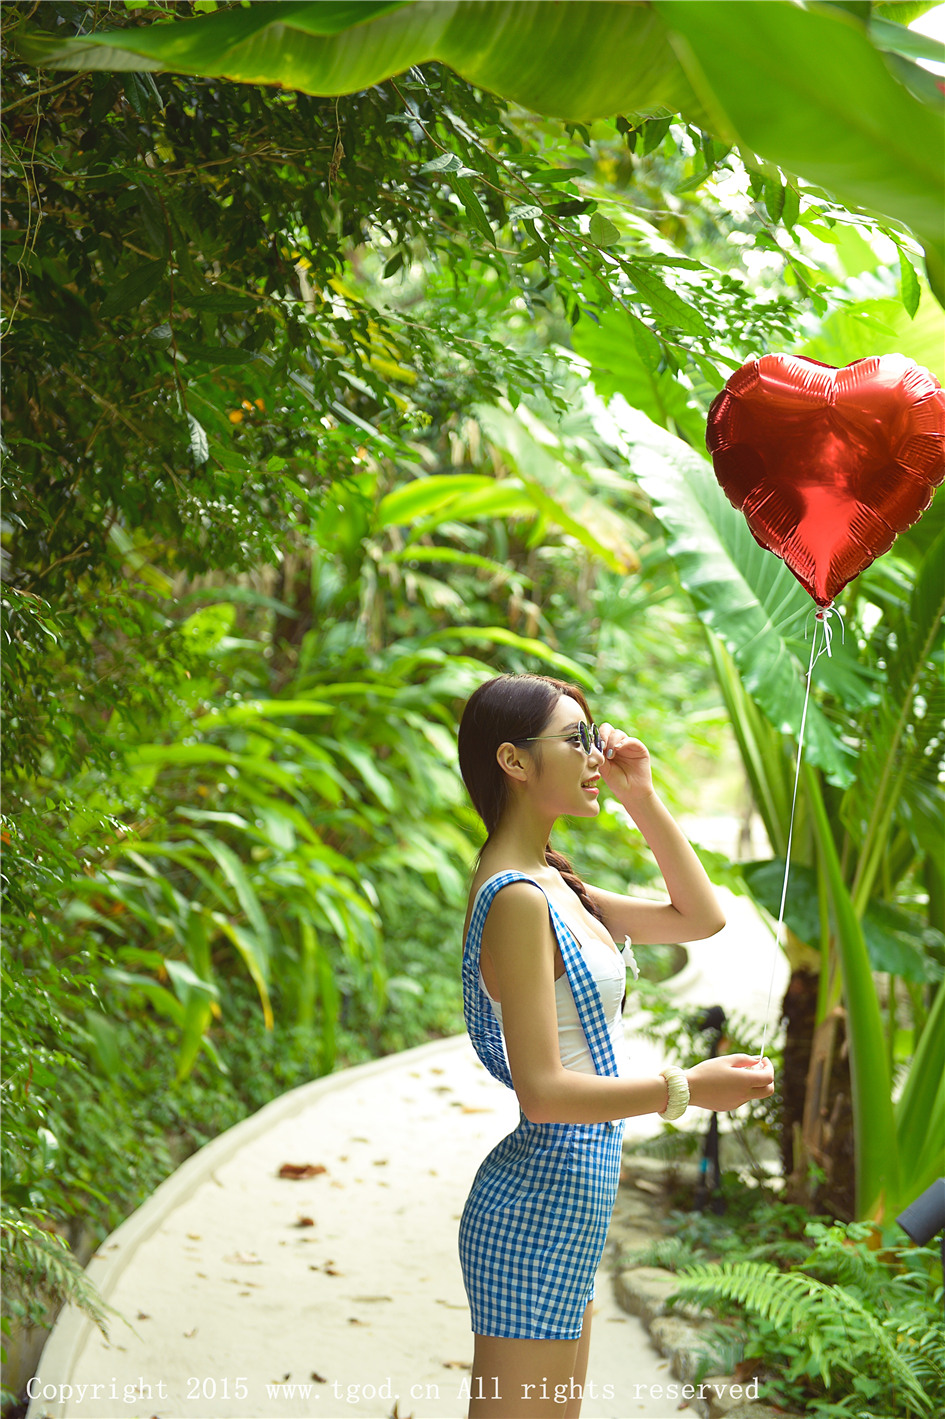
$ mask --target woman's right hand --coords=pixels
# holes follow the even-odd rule
[[[706,1060],[685,1071],[690,1091],[690,1104],[717,1112],[730,1111],[750,1101],[769,1097],[774,1091],[774,1072],[769,1060],[763,1059],[760,1064],[756,1056],[734,1054]]]

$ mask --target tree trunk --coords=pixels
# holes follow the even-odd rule
[[[793,973],[783,1003],[787,1022],[782,1079],[783,1104],[781,1146],[782,1165],[788,1182],[787,1196],[814,1211],[826,1212],[844,1221],[855,1217],[855,1150],[845,1013],[840,1006],[819,1027],[815,1025],[818,988],[817,974],[796,969]]]
[[[794,969],[791,974],[782,1005],[782,1016],[786,1022],[783,1060],[780,1081],[780,1090],[782,1102],[780,1148],[783,1175],[788,1181],[793,1200],[794,1194],[793,1180],[797,1174],[803,1178],[804,1171],[801,1155],[801,1139],[808,1072],[815,1027],[818,990],[818,974],[804,969]]]

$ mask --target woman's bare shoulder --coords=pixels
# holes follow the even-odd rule
[[[485,886],[495,877],[502,877],[506,873],[522,873],[521,881],[510,881],[495,894],[494,902],[537,899],[539,894],[548,895],[549,881],[542,881],[538,873],[529,873],[520,867],[496,867],[489,863],[482,863],[475,874],[468,899],[471,912],[475,904],[475,900]]]
[[[542,915],[547,915],[547,896],[543,887],[529,874],[525,874],[526,879],[508,882],[498,891],[490,904],[484,927],[491,937],[498,929],[502,933],[536,923]],[[468,930],[475,904],[483,886],[493,878],[507,871],[518,871],[517,867],[492,869],[487,866],[478,870],[470,889],[464,934]]]

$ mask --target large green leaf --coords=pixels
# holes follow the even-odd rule
[[[198,830],[194,835],[214,860],[225,878],[229,881],[261,947],[264,972],[268,970],[268,961],[272,948],[272,941],[268,921],[244,866],[237,855],[229,845],[209,833]]]
[[[229,765],[239,770],[266,778],[290,792],[296,788],[293,774],[263,758],[236,754],[214,745],[173,743],[169,744],[139,745],[127,751],[127,760],[130,766],[158,766],[173,765],[189,767],[214,763]]]
[[[116,967],[106,967],[103,973],[105,980],[140,991],[151,1003],[158,1012],[168,1018],[181,1029],[184,1024],[184,1008],[180,1000],[164,987],[150,977],[135,974]]]
[[[256,722],[260,717],[274,718],[316,715],[329,715],[335,712],[333,706],[314,700],[245,700],[237,705],[228,706],[224,709],[211,711],[194,719],[193,726],[196,730],[203,731],[223,725],[233,725]]]
[[[862,358],[890,353],[903,354],[930,370],[941,382],[945,380],[945,316],[941,308],[928,299],[921,300],[915,319],[910,319],[900,301],[889,298],[869,300],[849,304],[832,311],[822,322],[817,334],[798,352],[809,358],[840,367]]]
[[[648,5],[610,0],[551,5],[535,0],[421,0],[405,6],[330,5],[331,23],[323,23],[320,4],[300,3],[258,3],[241,12],[228,11],[174,25],[144,26],[63,41],[36,34],[21,37],[22,53],[44,67],[172,71],[224,77],[250,83],[275,83],[313,93],[336,94],[359,91],[427,60],[441,60],[477,85],[508,96],[538,112],[584,120],[633,109],[672,112],[697,103],[667,41],[664,26]],[[602,62],[603,53],[610,54],[615,62]]]
[[[631,539],[635,529],[620,513],[595,495],[579,465],[558,438],[535,417],[521,408],[514,413],[492,406],[478,406],[475,411],[479,422],[491,443],[517,471],[537,509],[616,571],[626,572],[639,566]]]
[[[385,563],[446,563],[470,567],[487,571],[500,581],[510,581],[525,585],[531,584],[532,579],[505,564],[479,554],[460,550],[452,546],[409,545],[403,549],[385,554]]]
[[[873,970],[897,975],[913,983],[937,983],[941,978],[941,968],[932,955],[923,949],[923,941],[914,916],[888,903],[875,900],[868,906],[861,924],[870,964]],[[820,915],[819,874],[814,868],[794,862],[791,867],[784,921],[795,936],[815,950],[819,947],[821,923]],[[742,864],[740,870],[754,901],[776,921],[779,913],[785,866],[783,857]]]
[[[870,748],[860,756],[856,779],[843,804],[843,817],[858,838],[860,851],[853,891],[858,912],[862,914],[888,850],[889,829],[906,786],[920,778],[937,788],[941,781],[943,750],[940,733],[945,707],[939,655],[945,611],[945,579],[942,575],[945,533],[938,536],[924,558],[908,604],[893,628],[895,640],[890,648],[881,698],[873,716]],[[934,855],[938,861],[943,857],[942,832],[938,832]]]
[[[779,735],[747,692],[731,655],[709,626],[705,626],[706,643],[751,790],[753,801],[762,819],[769,842],[775,852],[786,853],[790,821],[793,776]]]
[[[881,1015],[864,935],[843,878],[831,826],[817,780],[809,765],[804,768],[804,782],[821,864],[824,870],[832,908],[836,943],[841,961],[847,1017],[856,1166],[856,1217],[881,1219],[893,1215],[901,1200],[901,1161],[898,1151]]]
[[[631,444],[631,466],[669,537],[669,550],[700,617],[727,646],[746,688],[776,730],[798,736],[809,656],[803,636],[813,628],[814,604],[782,562],[755,541],[742,514],[729,503],[713,475],[710,464],[692,449],[639,415],[622,430]],[[812,696],[806,723],[805,754],[809,762],[822,768],[832,782],[847,786],[853,779],[852,755]],[[838,643],[833,650],[838,657],[845,653]]]
[[[268,987],[268,960],[256,937],[243,927],[231,921],[221,913],[215,911],[210,913],[211,920],[221,933],[231,941],[244,961],[256,986],[263,1010],[265,1027],[272,1029],[274,1019]]]
[[[945,1170],[945,1017],[945,984],[939,986],[901,1094],[895,1105],[895,1118],[905,1184],[911,1191],[904,1201],[910,1201]]]
[[[440,474],[425,478],[419,478],[392,491],[382,498],[377,509],[377,526],[410,525],[419,519],[446,513],[452,516],[456,515],[452,510],[459,500],[469,494],[495,488],[495,480],[485,475],[469,474]]]
[[[691,444],[703,442],[705,425],[702,413],[688,398],[685,390],[669,369],[660,369],[643,358],[637,346],[633,325],[626,314],[615,310],[600,312],[597,322],[581,321],[573,332],[572,343],[576,352],[590,363],[595,387],[606,399],[618,392],[631,407],[640,410],[661,427],[681,432]]]
[[[689,80],[710,115],[710,128],[727,143],[742,145],[775,162],[784,170],[824,187],[848,205],[897,217],[919,236],[926,248],[931,285],[942,300],[945,260],[942,213],[945,202],[945,170],[941,161],[945,140],[941,112],[923,105],[895,80],[860,20],[842,11],[800,7],[786,0],[747,5],[736,0],[654,0]]]
[[[845,202],[883,213],[908,225],[926,245],[932,287],[943,299],[942,116],[897,82],[863,23],[841,11],[798,6],[786,0],[749,5],[732,0],[656,0],[652,3],[577,0],[565,5],[532,0],[419,0],[407,5],[266,3],[176,23],[134,27],[66,40],[38,33],[20,35],[20,52],[42,67],[138,71],[166,69],[329,94],[357,92],[425,61],[441,60],[471,82],[543,114],[581,121],[623,113],[677,113],[709,129],[726,143],[740,143],[790,172],[826,188]]]
[[[506,455],[506,460],[522,476],[498,479],[482,475],[436,475],[414,481],[387,494],[378,505],[377,521],[381,527],[410,525],[410,542],[414,542],[446,521],[476,521],[487,518],[542,515],[566,533],[576,538],[614,570],[627,571],[636,564],[636,556],[628,540],[628,525],[618,513],[604,505],[564,467],[564,451],[556,458],[533,438],[518,417],[493,407],[478,407],[476,413],[488,438]]]
[[[571,658],[550,649],[543,642],[533,638],[521,636],[505,627],[454,626],[433,633],[426,638],[427,643],[438,643],[451,640],[458,640],[504,646],[527,658],[535,658],[546,663],[563,678],[574,681],[591,691],[600,690],[595,678]]]

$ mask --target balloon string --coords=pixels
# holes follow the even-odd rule
[[[832,616],[840,616],[832,604],[816,613],[810,660],[806,678],[806,688],[798,736],[798,747],[782,888],[776,935],[776,949],[773,953],[767,1000],[764,1015],[764,1027],[761,1047],[758,1057],[759,1063],[764,1057],[764,1050],[767,1037],[772,993],[779,949],[781,948],[785,908],[788,888],[795,816],[805,734],[806,721],[811,690],[813,671],[816,661],[823,654],[832,655],[832,641],[833,631],[830,622]],[[817,627],[823,629],[824,645],[817,651]],[[843,622],[840,618],[841,638],[843,634]]]

